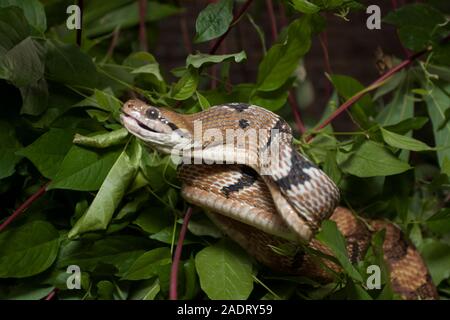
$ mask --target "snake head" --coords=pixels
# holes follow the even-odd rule
[[[134,99],[125,102],[122,108],[121,120],[126,129],[148,145],[152,146],[162,152],[167,153],[171,153],[174,148],[191,143],[191,135],[185,128],[182,121],[175,113],[165,109],[152,106],[140,100]]]

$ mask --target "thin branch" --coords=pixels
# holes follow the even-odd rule
[[[324,59],[325,69],[327,73],[331,74],[332,72],[329,56],[328,45],[328,40],[327,33],[326,31],[322,31],[324,32],[320,33],[319,38],[322,49],[324,55]]]
[[[80,9],[80,29],[77,29],[76,34],[76,42],[79,48],[82,44],[82,32],[83,18],[84,4],[84,0],[78,0],[78,5]]]
[[[42,196],[46,193],[47,189],[46,189],[49,183],[44,184],[39,190],[32,195],[21,205],[0,225],[0,232],[2,231],[14,220],[33,203]]]
[[[147,0],[139,0],[139,37],[140,49],[144,51],[148,51],[148,47],[146,31],[146,24],[147,4]]]
[[[55,288],[43,299],[46,300],[51,300],[55,297],[58,290],[59,289]]]
[[[271,26],[272,38],[275,42],[278,36],[278,33],[275,16],[273,8],[273,5],[272,0],[266,0],[266,6],[268,10],[269,18]]]
[[[289,104],[298,130],[301,135],[307,130],[304,125],[300,113],[300,109],[296,97],[294,90],[291,88],[289,91],[288,98]],[[273,7],[271,0],[267,0],[266,3],[267,11],[269,12],[269,16],[271,21],[271,29],[274,41],[277,39],[278,35]],[[285,18],[282,23],[286,23]],[[285,25],[282,26],[285,27]],[[273,21],[272,19],[273,16]]]
[[[306,129],[301,119],[300,110],[299,112],[300,108],[299,106],[293,89],[289,89],[288,100],[291,107],[291,110],[294,116],[294,119],[298,130],[300,134],[306,133]]]
[[[209,54],[214,54],[220,46],[221,44],[235,24],[247,10],[253,1],[254,0],[247,0],[240,8],[237,14],[234,16],[232,21],[226,32],[216,41],[210,50]]]
[[[316,131],[322,129],[332,122],[336,118],[364,96],[367,93],[374,90],[384,83],[385,81],[398,72],[412,64],[413,62],[423,55],[431,51],[433,49],[430,47],[412,55],[408,58],[396,66],[389,70],[384,74],[373,82],[367,87],[357,93],[350,98],[346,101],[338,108],[325,120],[318,126],[313,130]],[[442,44],[444,44],[448,42],[450,38],[450,35],[439,42]],[[313,137],[313,135],[309,135],[306,139],[308,143]]]
[[[188,224],[192,214],[192,207],[189,207],[186,212],[180,232],[177,245],[172,263],[171,269],[170,282],[170,287],[169,296],[170,300],[177,300],[178,296],[177,287],[178,283],[177,279],[182,250],[184,240],[186,235],[187,229]]]
[[[327,33],[328,32],[324,31],[323,32],[319,34],[319,41],[323,52],[325,69],[328,74],[332,74],[332,71],[329,57],[328,44],[328,40]],[[330,82],[327,78],[326,81],[325,85],[326,93],[326,97],[327,99],[331,96],[332,86]]]
[[[117,45],[118,40],[120,33],[120,28],[118,27],[117,26],[113,32],[112,39],[109,47],[107,53],[106,57],[109,58],[113,56],[114,50]]]
[[[287,26],[288,22],[287,20],[286,11],[284,5],[282,1],[279,1],[278,4],[278,6],[280,14],[281,26],[283,27]]]

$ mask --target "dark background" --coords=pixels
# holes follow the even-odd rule
[[[402,60],[408,55],[401,45],[394,28],[390,25],[382,23],[380,30],[369,30],[366,26],[366,21],[369,16],[364,10],[349,13],[347,21],[330,13],[326,15],[327,24],[326,31],[323,35],[328,49],[330,66],[333,73],[348,75],[357,79],[366,86],[381,75],[376,67],[375,51],[379,46],[385,54],[392,55]],[[195,21],[200,11],[210,3],[215,1],[207,0],[197,1],[178,1],[180,5],[187,9],[183,15],[176,15],[165,19],[157,25],[158,32],[153,33],[158,39],[149,39],[151,44],[150,49],[160,64],[163,70],[169,70],[178,66],[184,65],[186,57],[190,50],[194,51],[208,52],[208,44],[193,44],[192,40],[195,34]],[[245,16],[231,31],[223,44],[218,50],[218,54],[234,53],[245,49],[248,60],[239,64],[233,64],[231,71],[231,83],[236,84],[244,82],[256,82],[257,68],[262,56],[261,42],[256,31]],[[331,86],[324,73],[326,71],[324,53],[318,35],[313,40],[312,47],[305,57],[305,65],[308,79],[312,85],[313,91],[313,98],[311,102],[305,104],[300,95],[299,102],[302,108],[302,114],[307,123],[314,124],[319,120],[330,94]],[[264,30],[267,49],[273,44],[272,30],[268,12],[266,0],[254,0],[248,11],[258,25]],[[416,1],[393,1],[366,1],[364,5],[376,4],[380,6],[382,18],[395,7]],[[283,14],[279,0],[272,0],[277,26],[278,33],[282,30]],[[350,129],[352,122],[344,115],[334,123],[343,129]],[[288,7],[284,15],[288,22],[295,17]],[[243,1],[236,1],[235,9],[242,5]]]

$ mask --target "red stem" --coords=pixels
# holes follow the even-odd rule
[[[214,54],[220,46],[223,41],[233,27],[234,25],[247,10],[253,1],[254,0],[247,0],[240,8],[237,14],[234,16],[232,21],[226,32],[215,42],[210,50],[209,54]]]
[[[317,126],[315,130],[319,130],[325,127],[333,121],[337,117],[365,95],[368,91],[363,90],[356,94],[346,101],[325,120],[318,126]],[[369,85],[369,87],[374,86],[384,81],[392,76],[396,73],[410,65],[411,63],[424,54],[430,50],[426,49],[412,55],[410,57],[388,71],[376,80]],[[312,138],[312,136],[308,136],[306,141],[310,141]],[[374,87],[372,90],[376,89]]]
[[[57,288],[53,289],[44,299],[45,300],[52,300],[55,296],[58,290]]]
[[[294,91],[291,88],[289,91],[288,100],[291,107],[291,110],[294,116],[294,119],[298,130],[300,134],[306,133],[306,129],[301,119],[300,110]]]
[[[285,8],[282,1],[279,1],[279,5],[278,6],[280,14],[281,26],[284,27],[288,24]]]
[[[181,229],[178,240],[171,268],[170,283],[170,287],[169,296],[170,300],[178,300],[177,286],[178,282],[177,279],[182,250],[184,240],[186,235],[187,229],[188,224],[192,214],[192,207],[189,207],[186,212]]]
[[[147,37],[146,32],[146,20],[147,4],[147,0],[139,0],[139,38],[140,46],[141,50],[146,51],[148,51]]]
[[[327,32],[325,31],[323,31],[319,36],[320,43],[323,51],[324,56],[324,60],[325,68],[327,73],[331,74],[332,72],[329,56],[328,45],[328,41]]]
[[[45,194],[46,190],[47,187],[49,183],[44,184],[39,190],[32,195],[7,218],[0,226],[0,232],[2,231],[15,219],[33,203],[43,195]]]
[[[271,26],[272,35],[273,41],[276,41],[278,34],[275,16],[273,8],[273,5],[272,0],[266,0],[266,6],[268,10],[269,18]]]

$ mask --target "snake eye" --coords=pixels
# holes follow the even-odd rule
[[[146,112],[146,116],[150,119],[157,119],[159,116],[159,112],[154,108],[148,108]]]

